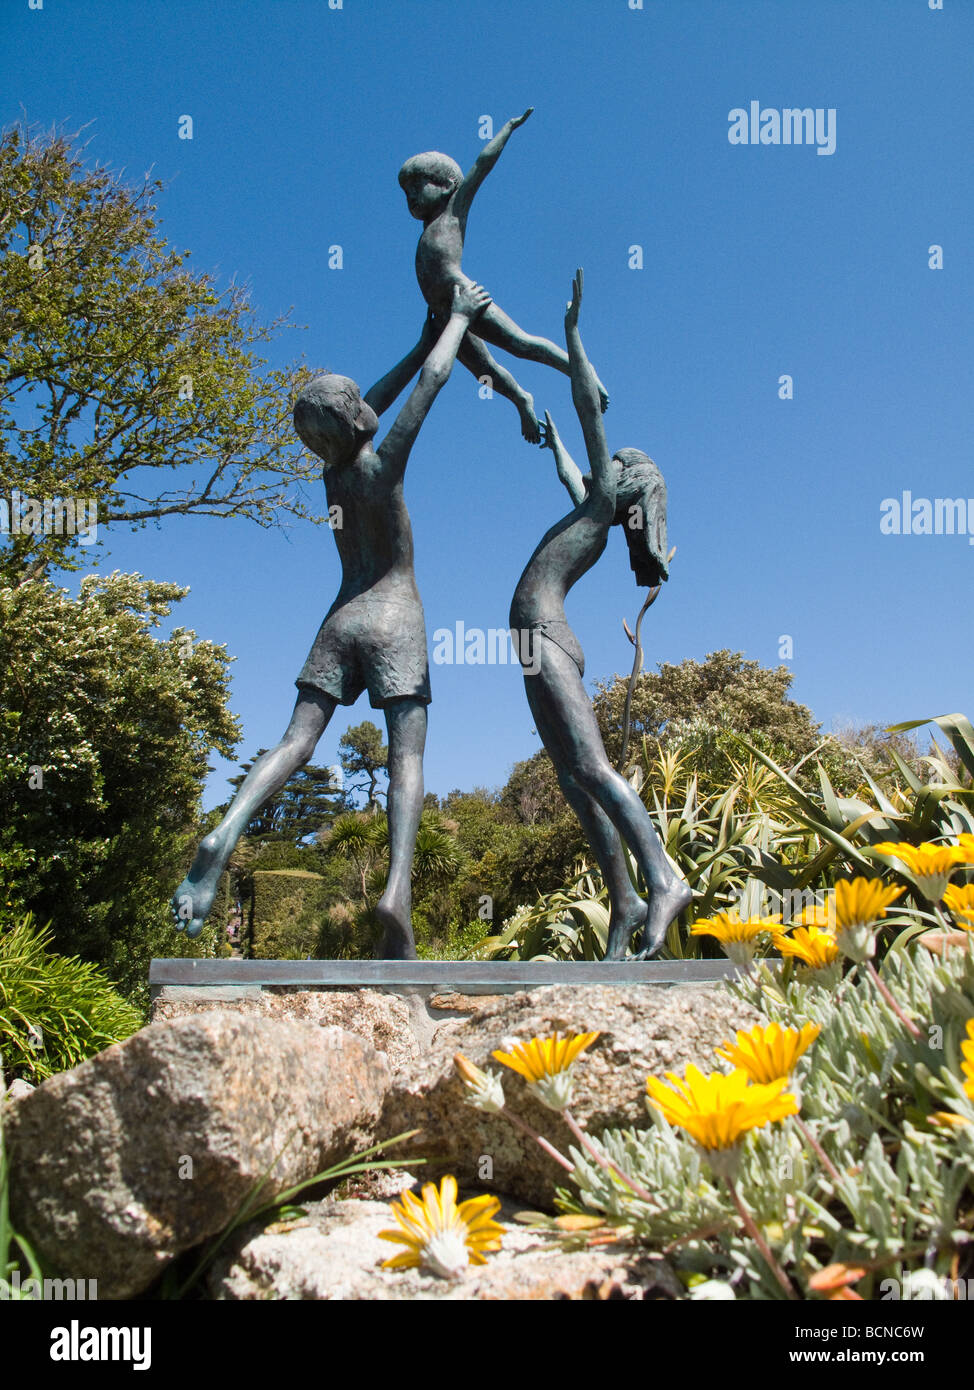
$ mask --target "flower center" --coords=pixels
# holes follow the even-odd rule
[[[469,1265],[469,1251],[467,1245],[467,1228],[463,1223],[458,1222],[433,1233],[426,1244],[423,1254],[424,1261],[435,1275],[446,1279],[454,1278]]]

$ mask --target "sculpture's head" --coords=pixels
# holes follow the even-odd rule
[[[668,578],[666,511],[667,496],[665,484],[659,469],[647,455],[638,449],[624,448],[612,455],[617,475],[616,510],[613,523],[623,527],[630,555],[630,563],[639,586],[653,587]]]
[[[463,179],[462,171],[455,161],[442,153],[430,151],[419,154],[408,159],[399,171],[398,180],[406,196],[408,209],[413,217],[425,221],[439,213]]]
[[[356,456],[363,443],[374,436],[378,428],[378,418],[373,409],[363,401],[358,385],[347,377],[329,373],[317,377],[302,389],[295,403],[293,415],[296,431],[305,445],[328,464],[340,466]]]

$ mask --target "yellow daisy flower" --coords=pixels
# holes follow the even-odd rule
[[[964,852],[959,846],[925,843],[916,847],[904,842],[884,842],[872,847],[876,852],[899,860],[914,880],[920,892],[932,903],[940,902],[952,873],[964,857]]]
[[[967,1022],[966,1028],[967,1038],[961,1044],[962,1063],[961,1070],[965,1078],[963,1089],[965,1094],[970,1100],[974,1101],[974,1017]],[[935,1111],[927,1117],[930,1124],[945,1129],[960,1129],[968,1126],[971,1122],[969,1118],[951,1111]]]
[[[905,892],[904,887],[884,884],[882,880],[859,877],[852,880],[840,880],[829,894],[826,903],[804,910],[801,920],[805,923],[840,932],[858,926],[872,926],[885,917],[887,907]]]
[[[500,1207],[498,1198],[485,1194],[456,1205],[457,1185],[454,1176],[444,1176],[438,1189],[432,1182],[423,1186],[421,1200],[408,1190],[401,1194],[401,1200],[389,1204],[400,1228],[380,1231],[378,1238],[406,1246],[406,1250],[383,1262],[382,1268],[395,1269],[424,1266],[440,1277],[454,1278],[470,1264],[481,1265],[486,1263],[484,1252],[500,1250],[503,1227],[491,1219]]]
[[[958,836],[958,844],[956,848],[959,862],[967,864],[974,863],[974,834],[968,833],[963,833]]]
[[[840,880],[828,895],[825,903],[805,910],[800,917],[803,924],[834,930],[839,949],[854,960],[862,961],[874,953],[874,927],[886,914],[887,908],[906,891],[900,886],[884,884],[882,880],[858,877],[851,880]]]
[[[485,1071],[475,1065],[463,1053],[457,1052],[453,1059],[466,1091],[465,1102],[475,1108],[480,1109],[488,1113],[500,1113],[504,1108],[505,1101],[502,1084],[498,1075],[492,1071]]]
[[[780,931],[773,939],[776,948],[782,956],[791,957],[805,966],[810,973],[826,972],[837,975],[837,964],[840,952],[835,936],[830,932],[814,925],[796,927],[787,935]]]
[[[799,1112],[796,1097],[786,1092],[787,1078],[782,1076],[769,1084],[752,1084],[746,1071],[739,1068],[728,1075],[717,1071],[705,1077],[692,1063],[686,1067],[686,1079],[682,1080],[673,1073],[665,1073],[669,1085],[655,1076],[647,1079],[647,1092],[670,1124],[685,1129],[703,1150],[715,1171],[727,1177],[736,1165],[739,1142],[746,1132]]]
[[[727,956],[739,967],[748,967],[753,959],[758,938],[765,933],[780,930],[780,920],[773,918],[754,918],[742,920],[736,911],[719,912],[712,918],[699,920],[691,926],[691,935],[708,935],[716,938]]]
[[[966,1024],[967,1040],[961,1043],[961,1050],[964,1060],[961,1065],[961,1069],[966,1079],[964,1089],[968,1097],[974,1100],[974,1017]]]
[[[819,1025],[810,1022],[801,1029],[783,1029],[777,1022],[765,1028],[755,1027],[749,1032],[737,1031],[735,1044],[725,1040],[716,1050],[716,1054],[746,1072],[752,1081],[761,1084],[769,1084],[779,1079],[788,1077],[799,1059],[815,1040],[821,1030]]]
[[[548,1107],[559,1111],[566,1108],[571,1098],[571,1067],[579,1055],[599,1037],[599,1031],[589,1033],[560,1035],[559,1031],[549,1038],[534,1037],[529,1042],[515,1045],[510,1053],[495,1050],[492,1055],[495,1059],[524,1077],[532,1091]]]
[[[949,884],[944,891],[943,900],[946,905],[957,921],[957,925],[966,931],[974,931],[974,884],[957,885]]]
[[[965,1117],[952,1112],[940,1111],[930,1112],[927,1118],[928,1122],[935,1127],[947,1130],[957,1130],[967,1127],[971,1122]]]

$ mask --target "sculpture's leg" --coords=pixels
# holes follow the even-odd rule
[[[213,903],[219,881],[240,836],[253,816],[267,800],[284,786],[290,776],[310,759],[337,703],[333,697],[310,689],[301,689],[288,727],[280,743],[257,759],[241,785],[220,825],[201,840],[190,872],[173,894],[171,909],[177,929],[185,927],[188,937],[198,936]]]
[[[477,322],[477,332],[484,341],[509,351],[512,355],[551,367],[567,375],[571,374],[568,353],[548,339],[527,333],[496,304],[491,302],[482,312]],[[609,402],[608,394],[600,381],[596,378],[601,410],[605,411]]]
[[[609,895],[610,917],[606,959],[623,959],[634,933],[644,925],[648,906],[634,887],[627,868],[623,846],[615,827],[598,804],[575,779],[568,769],[555,763],[560,787],[578,819],[599,865]],[[557,741],[548,727],[546,713],[532,704],[532,709],[539,734],[551,756],[553,747],[558,752]],[[526,676],[530,704],[530,683],[533,677]]]
[[[540,426],[534,410],[534,400],[532,395],[521,387],[512,374],[494,360],[481,339],[468,330],[457,353],[458,359],[481,383],[486,376],[492,389],[515,404],[521,420],[523,437],[530,443],[538,443],[540,439]]]
[[[411,876],[416,836],[423,805],[423,762],[427,725],[426,703],[414,698],[405,698],[384,706],[389,744],[389,785],[387,801],[390,861],[389,874],[384,892],[374,912],[384,929],[380,959],[416,959],[416,953],[411,921]]]
[[[574,661],[554,643],[539,635],[543,650],[538,673],[525,679],[533,712],[538,700],[550,726],[557,753],[551,753],[557,765],[563,765],[588,795],[594,799],[632,850],[649,890],[640,958],[649,958],[661,949],[669,923],[691,902],[692,892],[671,866],[649,815],[636,791],[608,762],[595,716]]]

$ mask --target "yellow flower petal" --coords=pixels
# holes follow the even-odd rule
[[[944,891],[943,898],[944,902],[957,921],[957,925],[966,931],[974,931],[974,884],[955,885],[950,883]]]
[[[706,1077],[691,1063],[687,1068],[685,1082],[668,1073],[669,1085],[654,1076],[647,1079],[648,1093],[670,1123],[685,1129],[706,1150],[732,1149],[748,1130],[798,1112],[798,1102],[792,1094],[783,1094],[788,1078],[782,1077],[768,1084],[752,1084],[746,1071],[740,1068],[729,1074],[716,1072]]]
[[[483,1252],[501,1248],[503,1227],[491,1219],[501,1205],[496,1197],[486,1194],[471,1198],[457,1206],[457,1185],[455,1177],[448,1175],[442,1178],[439,1188],[433,1183],[423,1185],[421,1200],[407,1190],[389,1205],[402,1230],[389,1229],[379,1232],[378,1238],[406,1246],[406,1250],[383,1262],[383,1268],[395,1269],[428,1265],[439,1273],[456,1273],[457,1255],[462,1266],[464,1247],[468,1263],[484,1264]]]
[[[581,1052],[590,1046],[599,1036],[599,1031],[581,1034],[567,1034],[563,1039],[557,1031],[553,1037],[545,1038],[535,1037],[526,1043],[517,1044],[510,1053],[494,1051],[492,1055],[495,1059],[524,1077],[530,1083],[535,1083],[545,1078],[557,1075],[570,1067]]]
[[[833,934],[823,929],[818,924],[795,927],[788,936],[781,931],[773,937],[774,945],[783,956],[791,956],[813,970],[825,969],[836,961],[839,955],[839,947]]]
[[[821,1030],[819,1025],[809,1022],[800,1030],[783,1028],[776,1022],[765,1028],[757,1026],[749,1032],[737,1031],[735,1044],[725,1040],[716,1050],[717,1055],[732,1063],[737,1068],[743,1069],[754,1082],[768,1084],[790,1074],[799,1059],[815,1040]]]

